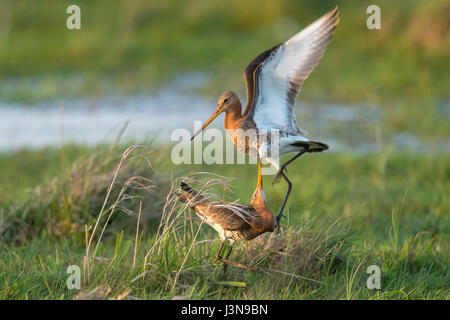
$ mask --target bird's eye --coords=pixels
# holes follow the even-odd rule
[[[229,99],[227,98],[226,97],[223,101],[223,103],[227,103]]]

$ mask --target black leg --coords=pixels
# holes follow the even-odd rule
[[[228,260],[229,257],[233,248],[234,244],[233,243],[230,247],[230,248],[225,258],[225,260]],[[227,262],[226,264],[225,262],[223,266],[224,274],[226,274],[228,266]]]
[[[296,155],[289,160],[287,162],[280,166],[280,168],[272,183],[273,184],[279,182],[279,181],[282,176],[281,172],[282,173],[285,169],[287,171],[286,169],[287,165],[288,165],[306,152],[308,151],[309,147],[307,144],[304,149],[296,154]]]
[[[288,165],[306,152],[307,152],[309,147],[307,144],[303,150],[299,152],[293,157],[281,166],[274,180],[274,183],[278,181],[279,181],[280,177],[283,177],[284,179],[288,184],[288,190],[287,192],[279,213],[276,218],[278,227],[277,228],[279,234],[280,226],[280,221],[283,216],[284,218],[283,212],[288,199],[292,188],[292,184],[285,174],[284,171]]]
[[[277,231],[279,234],[280,226],[280,221],[282,217],[286,217],[283,214],[284,209],[290,194],[292,188],[292,184],[283,171],[281,171],[281,174],[282,176],[288,184],[288,190],[285,196],[285,198],[282,205],[279,213],[276,217],[278,227],[276,228],[278,229]]]
[[[222,241],[218,252],[216,256],[217,261],[218,260],[221,259],[221,252],[223,251],[224,245],[226,241],[226,239]]]

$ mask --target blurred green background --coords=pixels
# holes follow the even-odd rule
[[[81,30],[67,30],[66,25],[66,9],[73,1],[42,0],[38,1],[14,0],[3,0],[0,5],[0,100],[32,103],[47,99],[63,99],[81,97],[99,97],[118,92],[126,94],[143,92],[152,94],[178,74],[201,71],[209,76],[207,83],[196,89],[199,93],[214,97],[227,90],[235,90],[244,100],[245,92],[242,74],[249,61],[265,49],[284,41],[333,7],[337,1],[293,1],[287,0],[173,1],[114,0],[76,1],[81,9]],[[374,1],[348,1],[339,1],[341,21],[325,56],[306,82],[300,96],[302,100],[341,102],[346,103],[367,101],[390,111],[385,123],[396,130],[414,132],[424,137],[448,137],[448,122],[441,114],[442,104],[447,105],[450,94],[450,65],[448,61],[450,50],[450,4],[444,0],[375,1],[381,7],[381,30],[369,30],[366,26],[366,8]]]
[[[80,94],[103,94],[118,88],[127,91],[150,90],[159,86],[175,73],[200,70],[211,74],[212,80],[204,90],[209,93],[217,94],[227,89],[243,92],[242,73],[248,62],[265,49],[284,41],[333,7],[337,1],[250,0],[170,1],[117,0],[75,1],[81,7],[81,30],[67,30],[66,25],[66,8],[74,1],[52,0],[29,1],[21,0],[3,0],[0,5],[0,76],[2,81],[12,78],[21,78],[20,86],[1,90],[0,99],[33,99]],[[407,98],[412,100],[448,97],[450,68],[447,62],[450,49],[450,5],[446,0],[360,1],[339,1],[341,19],[334,38],[323,60],[305,84],[302,94],[303,98],[337,99],[343,101],[379,100]],[[366,29],[367,5],[377,3],[381,7],[382,30]],[[34,88],[36,82],[26,81],[30,77],[38,80],[41,90]],[[65,76],[82,78],[81,82],[71,78],[63,80]]]
[[[116,291],[129,286],[135,296],[157,298],[183,294],[197,298],[398,298],[445,299],[450,295],[444,285],[449,269],[449,242],[448,195],[450,188],[449,144],[450,66],[450,2],[443,0],[411,0],[390,1],[339,0],[340,22],[324,57],[304,85],[297,103],[337,104],[362,109],[367,104],[382,112],[380,123],[373,126],[363,121],[357,124],[358,130],[370,133],[369,153],[346,152],[339,149],[298,160],[289,171],[293,178],[294,190],[288,205],[289,225],[326,230],[338,220],[356,237],[347,243],[352,249],[344,253],[359,263],[360,257],[383,266],[385,292],[367,291],[362,277],[355,293],[341,285],[350,279],[346,269],[318,288],[299,285],[292,297],[288,286],[285,293],[266,289],[267,279],[256,275],[252,281],[259,284],[261,291],[252,291],[252,285],[243,291],[211,287],[207,273],[186,292],[167,291],[165,285],[152,292],[147,283],[129,284],[140,270],[129,270],[130,260],[116,267],[120,274],[111,276],[109,266],[90,287],[107,284]],[[234,90],[245,100],[243,72],[248,63],[262,51],[284,41],[335,6],[337,1],[270,0],[179,0],[155,1],[133,0],[0,0],[0,125],[8,125],[8,112],[20,106],[45,108],[47,103],[80,98],[95,99],[117,94],[130,95],[145,93],[144,101],[179,76],[199,72],[207,75],[207,81],[194,88],[195,93],[215,100],[222,91]],[[35,150],[0,151],[0,298],[71,298],[76,294],[65,287],[67,261],[82,262],[84,246],[84,226],[94,224],[121,153],[128,145],[141,142],[127,140],[123,144],[81,145],[67,143]],[[135,173],[146,175],[160,184],[148,202],[144,203],[141,251],[152,244],[155,227],[158,223],[171,178],[199,171],[208,171],[230,177],[240,177],[252,183],[234,183],[235,197],[246,203],[256,182],[256,167],[205,165],[175,166],[169,161],[170,145],[166,145],[150,159],[156,163],[155,172],[148,170],[143,160],[120,174],[121,182]],[[134,237],[135,215],[115,220],[107,238],[111,243],[119,230],[124,230],[127,241]],[[271,207],[278,210],[287,189],[283,183],[271,187],[268,177],[265,186]],[[372,3],[381,7],[381,30],[368,30],[366,9]],[[68,30],[66,8],[77,3],[81,9],[81,30]],[[396,150],[391,137],[421,138],[421,150]],[[361,138],[336,118],[336,134],[352,140]],[[183,260],[181,256],[170,263],[163,261],[165,273],[174,272]],[[210,266],[204,256],[189,257]],[[215,233],[209,232],[201,236],[214,239]],[[129,206],[136,213],[137,201]],[[43,264],[42,258],[52,263]]]

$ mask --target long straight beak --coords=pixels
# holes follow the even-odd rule
[[[257,189],[261,189],[262,187],[262,183],[261,166],[261,161],[262,160],[258,159],[258,172],[257,185]]]
[[[191,139],[191,141],[201,132],[218,116],[224,111],[219,108],[219,105],[216,110],[212,116],[205,122],[201,129],[194,134]]]

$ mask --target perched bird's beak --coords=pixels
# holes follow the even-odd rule
[[[262,161],[258,160],[258,174],[257,185],[250,202],[252,207],[256,210],[261,210],[266,209],[271,210],[268,207],[266,199],[263,188],[263,184],[261,170],[261,162]]]
[[[257,185],[257,189],[262,189],[262,183],[263,185],[261,170],[261,160],[258,159],[258,170]]]
[[[224,110],[221,105],[218,105],[214,113],[204,124],[201,129],[194,134],[191,139],[191,141],[201,132],[218,116],[224,111]]]

